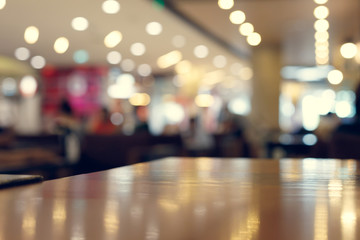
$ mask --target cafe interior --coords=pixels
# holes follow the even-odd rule
[[[47,180],[151,161],[170,156],[232,158],[360,158],[360,131],[337,131],[344,125],[354,125],[357,120],[357,88],[360,81],[360,2],[356,0],[238,0],[112,0],[90,1],[0,0],[0,173],[25,174],[40,174]]]

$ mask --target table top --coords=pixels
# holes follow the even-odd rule
[[[330,239],[345,240],[360,239],[360,161],[328,159],[283,159],[279,160],[259,159],[183,158],[174,157],[88,174],[48,181],[42,183],[0,190],[0,240],[34,239],[65,239],[78,240],[82,239],[181,240],[245,240],[249,239],[283,240],[326,240]]]

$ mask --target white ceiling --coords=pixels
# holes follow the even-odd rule
[[[114,15],[105,14],[101,9],[102,1],[72,0],[8,0],[4,9],[0,10],[0,55],[13,57],[15,49],[19,47],[26,47],[30,49],[32,56],[39,55],[43,56],[49,64],[60,66],[68,66],[73,65],[72,54],[80,48],[89,51],[90,59],[89,64],[96,65],[108,65],[106,58],[107,53],[113,50],[119,51],[122,55],[122,59],[133,59],[137,65],[145,63],[152,65],[154,73],[168,72],[172,69],[160,70],[155,63],[159,56],[176,49],[172,44],[173,37],[180,34],[186,37],[186,45],[180,49],[184,58],[208,71],[216,69],[212,64],[213,57],[220,54],[226,56],[228,60],[228,72],[232,63],[239,62],[245,65],[251,49],[237,30],[237,26],[230,24],[228,17],[230,10],[225,11],[218,8],[216,0],[180,0],[164,1],[172,4],[179,12],[195,22],[209,34],[203,34],[166,9],[155,8],[150,0],[118,0],[122,6],[120,12]],[[260,46],[277,46],[284,50],[284,60],[286,64],[295,64],[310,65],[314,64],[313,29],[314,18],[312,12],[316,4],[311,0],[237,0],[233,9],[239,9],[245,12],[249,21],[254,24],[255,30],[262,35],[262,42]],[[359,36],[360,28],[360,5],[358,0],[330,0],[327,4],[330,10],[330,29],[331,45],[336,48],[344,38],[351,36],[355,33]],[[114,30],[119,30],[123,35],[123,39],[120,44],[113,49],[106,48],[103,43],[104,36]],[[31,25],[37,26],[40,31],[39,41],[33,45],[26,44],[23,38],[24,30]],[[88,18],[90,26],[86,31],[78,32],[72,29],[70,23],[72,19],[79,16]],[[57,54],[53,49],[54,40],[63,36],[70,40],[70,47],[65,54]],[[158,36],[150,36],[145,31],[146,24],[152,21],[159,21],[163,26],[163,33]],[[197,59],[193,53],[194,47],[202,43],[210,48],[210,55],[204,59]],[[133,56],[129,50],[131,43],[140,42],[146,45],[146,53],[142,56]],[[212,39],[208,36],[214,35],[223,45]],[[239,57],[238,53],[244,54]]]

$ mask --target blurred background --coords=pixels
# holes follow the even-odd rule
[[[357,148],[359,129],[357,122],[357,89],[360,79],[360,2],[356,0],[218,0],[112,0],[90,1],[0,0],[0,173],[40,173],[48,179],[121,166],[171,156],[177,156],[277,158],[281,157],[360,158],[360,152]]]

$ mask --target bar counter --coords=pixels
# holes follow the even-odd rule
[[[355,160],[319,159],[262,159],[180,158],[172,157],[94,173],[80,175],[0,190],[0,240],[53,240],[57,239],[82,240],[124,239],[131,240],[245,240],[255,239],[278,240],[329,240],[351,240],[360,239],[360,162]]]

